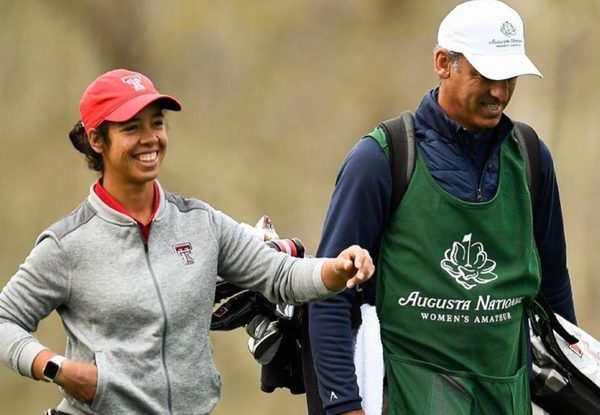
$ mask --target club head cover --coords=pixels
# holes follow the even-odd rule
[[[290,320],[293,318],[295,310],[295,306],[283,303],[278,303],[275,307],[275,309],[274,314],[279,318],[286,320]]]
[[[214,304],[220,303],[221,301],[234,295],[244,290],[244,289],[234,285],[218,277],[216,287],[214,300]]]
[[[283,336],[279,329],[277,319],[272,319],[265,315],[256,315],[245,329],[250,336],[248,343],[248,347],[255,360],[262,365],[267,365],[273,360],[281,344]]]
[[[213,311],[211,321],[211,330],[222,331],[229,331],[247,325],[257,314],[266,313],[274,306],[259,294],[254,292],[245,290],[233,296],[215,310]]]

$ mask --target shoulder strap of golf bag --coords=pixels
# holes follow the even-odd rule
[[[389,151],[389,159],[392,176],[392,190],[390,216],[391,217],[399,205],[411,179],[415,164],[416,156],[416,152],[414,122],[413,116],[411,112],[405,111],[400,116],[381,122],[379,126],[385,134]]]
[[[535,208],[536,201],[539,188],[540,175],[539,172],[540,167],[539,164],[540,145],[538,135],[532,127],[524,123],[517,121],[513,121],[515,126],[514,131],[522,153],[525,162],[532,204],[533,208]]]
[[[394,213],[399,205],[411,179],[415,164],[416,156],[416,145],[414,127],[414,119],[411,112],[406,111],[399,116],[383,122],[378,125],[385,133],[389,151],[390,168],[392,173],[392,190],[390,216]],[[539,138],[533,127],[518,121],[514,121],[514,132],[524,158],[532,201],[534,207],[539,187]]]

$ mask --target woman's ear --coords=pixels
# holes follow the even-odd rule
[[[434,63],[435,71],[440,79],[445,79],[449,77],[451,68],[452,66],[452,62],[449,57],[447,51],[443,49],[436,49],[434,56]]]
[[[102,154],[104,146],[104,141],[101,137],[97,130],[98,129],[92,128],[94,129],[90,129],[87,133],[87,139],[90,146],[92,150],[99,154]]]

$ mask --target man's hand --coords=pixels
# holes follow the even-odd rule
[[[329,259],[324,263],[322,271],[322,278],[324,283],[327,288],[333,291],[338,291],[345,287],[352,288],[366,281],[373,275],[374,269],[373,261],[368,251],[357,245],[353,245],[340,253],[336,259]]]

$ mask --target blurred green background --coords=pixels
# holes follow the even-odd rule
[[[432,53],[440,20],[459,1],[439,0],[175,0],[171,1],[147,0],[0,0],[0,88],[5,104],[1,113],[0,190],[0,285],[4,285],[29,252],[37,235],[47,226],[68,213],[86,196],[94,175],[68,141],[67,133],[78,118],[78,101],[85,87],[99,74],[121,66],[150,75],[161,92],[173,94],[183,102],[184,112],[169,115],[171,145],[160,179],[168,190],[202,199],[242,222],[254,224],[262,214],[270,215],[281,237],[301,237],[309,253],[315,252],[336,173],[346,153],[360,137],[380,121],[414,107],[437,81],[433,71]],[[542,80],[531,77],[521,78],[507,114],[532,124],[552,150],[561,189],[571,271],[579,323],[596,336],[600,336],[597,306],[600,294],[600,214],[598,210],[600,143],[600,106],[598,81],[600,1],[596,0],[516,0],[507,2],[519,10],[525,21],[528,54],[546,77]],[[284,389],[268,395],[259,391],[259,368],[246,349],[246,335],[240,331],[212,334],[218,367],[222,373],[223,393],[215,414],[305,414],[304,395],[292,396]],[[61,399],[55,386],[33,382],[0,367],[0,414],[38,414]],[[55,313],[41,324],[37,336],[57,351],[63,350],[65,337]]]

